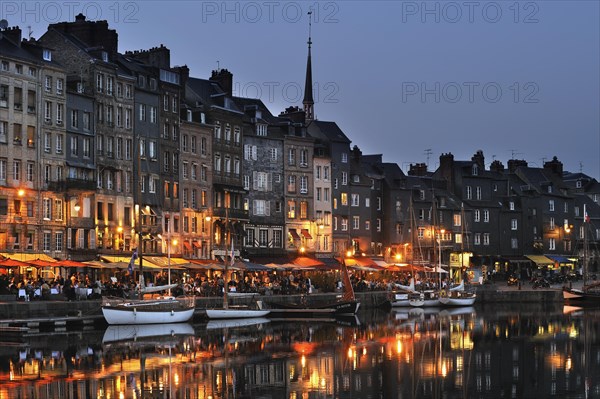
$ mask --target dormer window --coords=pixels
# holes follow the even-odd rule
[[[473,164],[472,167],[472,174],[473,176],[477,176],[479,173],[479,169],[477,164]]]
[[[52,59],[52,55],[51,50],[48,49],[44,49],[43,52],[43,60],[47,61],[51,61]]]
[[[580,188],[582,187],[582,183],[581,180],[578,180],[576,183],[576,188]]]
[[[550,185],[548,185],[547,190],[548,193],[552,193],[553,189],[552,191],[552,186]]]
[[[108,62],[109,61],[108,58],[108,53],[106,51],[102,51],[101,53],[101,57],[104,62]]]

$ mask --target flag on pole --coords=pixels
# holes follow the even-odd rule
[[[138,256],[137,252],[137,248],[133,253],[129,263],[128,265],[128,269],[129,273],[133,273],[133,270],[135,262]]]
[[[230,254],[231,258],[230,262],[230,266],[233,266],[234,264],[234,243],[232,238],[231,247],[231,252]]]
[[[590,221],[590,217],[587,212],[586,205],[585,203],[584,206],[584,221],[585,223],[589,223]]]

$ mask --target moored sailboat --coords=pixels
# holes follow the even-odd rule
[[[228,288],[226,282],[228,276],[229,266],[235,261],[234,242],[232,237],[231,240],[231,247],[230,260],[224,259],[224,276],[225,284],[223,287],[223,304],[222,308],[215,308],[205,309],[206,316],[210,319],[225,319],[248,318],[256,318],[263,317],[269,314],[270,310],[262,308],[263,304],[262,301],[256,301],[257,308],[252,308],[248,306],[230,306],[228,299]]]
[[[274,315],[287,316],[310,315],[349,316],[355,315],[360,307],[360,302],[356,300],[355,294],[352,285],[347,267],[342,257],[340,271],[343,282],[343,292],[340,298],[334,302],[309,304],[307,303],[277,303],[271,304],[271,313]]]
[[[588,235],[591,234],[590,222],[590,218],[587,212],[586,206],[584,203],[583,238],[583,262],[582,267],[583,281],[583,285],[580,289],[569,286],[563,287],[563,297],[565,301],[570,302],[592,304],[600,304],[600,281],[595,281],[592,283],[588,283],[589,265],[590,252],[589,247],[589,240]]]
[[[184,296],[176,298],[172,296],[168,295],[144,299],[144,295],[164,291],[170,292],[178,284],[171,284],[160,286],[145,287],[144,283],[143,274],[141,270],[141,266],[142,262],[140,260],[140,283],[138,293],[140,299],[133,299],[117,297],[104,297],[101,306],[103,315],[108,324],[114,325],[127,324],[154,324],[187,322],[192,318],[195,310],[195,298],[192,296]],[[137,254],[135,251],[129,265],[134,263]]]

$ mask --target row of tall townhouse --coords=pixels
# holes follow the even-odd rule
[[[147,50],[118,52],[118,34],[104,21],[90,21],[78,14],[73,22],[53,23],[39,40],[21,40],[21,30],[13,27],[2,31],[0,85],[0,251],[43,253],[55,258],[90,260],[100,255],[130,255],[138,247],[145,254],[207,259],[224,258],[230,253],[266,263],[305,253],[322,258],[342,256],[347,252],[381,257],[392,262],[448,263],[454,274],[471,265],[513,268],[532,260],[525,255],[554,255],[559,261],[581,252],[583,237],[599,240],[600,229],[585,231],[600,218],[598,182],[585,174],[564,172],[556,157],[541,168],[532,168],[523,160],[509,160],[507,169],[497,160],[486,166],[483,152],[477,151],[470,160],[457,161],[452,154],[441,154],[438,169],[430,172],[425,164],[411,165],[407,175],[394,163],[384,162],[382,154],[363,155],[336,123],[313,118],[311,40],[308,49],[305,94],[302,107],[290,106],[275,117],[261,100],[233,96],[233,74],[225,69],[214,70],[208,79],[192,77],[187,66],[171,67],[169,49],[161,45]],[[584,208],[592,223],[585,223]]]

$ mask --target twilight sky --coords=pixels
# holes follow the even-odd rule
[[[600,179],[600,9],[598,1],[310,1],[49,1],[43,2],[1,1],[0,17],[8,20],[10,26],[20,25],[26,35],[29,25],[37,39],[50,23],[73,19],[81,11],[93,20],[104,19],[120,34],[119,51],[145,49],[163,44],[171,49],[172,65],[188,64],[193,77],[208,78],[217,66],[228,69],[234,74],[234,95],[260,97],[275,115],[289,105],[301,105],[306,63],[309,7],[313,9],[313,75],[316,118],[336,121],[351,140],[366,154],[381,153],[386,162],[397,162],[405,172],[410,163],[429,161],[430,170],[437,168],[440,153],[452,152],[457,160],[469,159],[479,149],[484,151],[487,165],[496,158],[505,164],[512,157],[527,160],[531,166],[540,166],[556,155],[568,171],[582,171]]]

